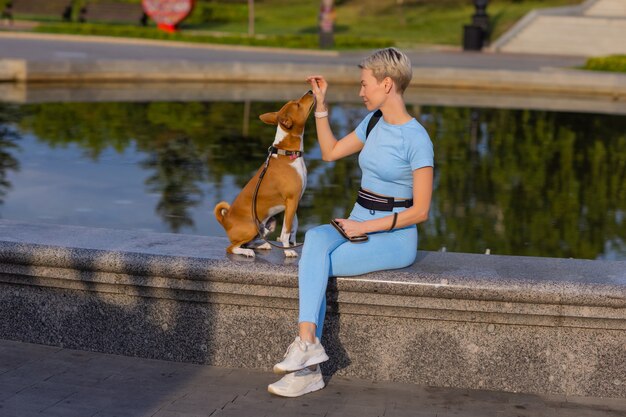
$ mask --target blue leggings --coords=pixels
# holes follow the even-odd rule
[[[316,336],[321,339],[326,307],[326,289],[329,276],[352,276],[380,270],[402,268],[411,265],[415,260],[417,253],[417,230],[414,225],[389,232],[380,232],[369,234],[369,240],[364,243],[350,243],[329,224],[315,227],[307,231],[299,265],[299,322],[311,322],[316,324]],[[371,211],[356,203],[348,219],[362,221],[389,216],[391,212]],[[405,208],[395,208],[394,212],[402,212]]]

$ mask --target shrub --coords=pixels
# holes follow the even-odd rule
[[[196,2],[193,11],[185,21],[185,23],[192,24],[217,23],[240,22],[245,22],[248,17],[248,9],[247,4],[232,4],[216,3]]]
[[[589,58],[585,64],[584,69],[598,71],[621,72],[626,73],[626,55],[611,55],[613,56],[601,57]]]

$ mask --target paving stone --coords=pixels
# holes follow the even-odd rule
[[[386,410],[384,416],[385,417],[439,417],[435,411],[421,410],[395,410]]]
[[[30,361],[23,365],[0,375],[0,381],[8,382],[14,379],[33,379],[37,381],[44,380],[56,374],[63,372],[66,367],[60,364],[56,364],[37,361],[38,362]]]
[[[625,412],[617,411],[588,410],[566,409],[558,409],[554,411],[553,417],[622,417],[626,416]]]
[[[220,383],[227,384],[236,384],[243,387],[248,387],[248,389],[254,389],[262,386],[266,387],[270,384],[280,379],[282,376],[268,372],[244,370],[237,370],[225,375],[220,378]]]
[[[568,396],[564,405],[562,406],[567,408],[575,405],[594,408],[599,407],[600,409],[608,407],[613,410],[622,411],[626,412],[626,398],[598,398],[572,397]]]
[[[218,410],[214,413],[209,416],[212,417],[266,417],[272,416],[275,414],[272,412],[266,412],[261,410],[249,409],[227,409],[223,410]],[[298,417],[299,415],[292,414],[293,417]]]
[[[0,379],[0,401],[5,400],[26,389],[35,385],[35,381],[32,379],[21,378],[23,379],[14,379],[5,382]]]
[[[102,410],[91,416],[92,417],[150,417],[160,411],[160,407],[156,406],[144,408],[136,407],[120,406],[122,407],[109,408]]]
[[[52,359],[62,361],[73,364],[78,364],[94,360],[108,355],[97,352],[77,350],[63,349],[59,348],[55,348],[56,350],[52,352],[49,359],[52,360]]]
[[[175,400],[162,409],[166,411],[174,411],[184,413],[189,413],[198,412],[202,413],[208,410],[208,412],[219,408],[219,409],[223,408],[237,398],[237,394],[232,393],[228,394],[224,393],[208,393],[205,395],[196,395],[184,396]]]
[[[73,405],[67,406],[62,405],[58,406],[54,406],[43,411],[38,415],[41,417],[81,417],[92,416],[101,410],[95,407],[78,407]]]
[[[96,412],[115,405],[119,396],[111,392],[107,392],[103,390],[82,387],[72,394],[50,408],[45,410],[47,412],[60,408],[67,409],[88,409],[93,410],[90,415]]]
[[[32,357],[23,354],[23,353],[0,351],[0,374],[20,367],[32,360]]]
[[[64,349],[56,346],[41,345],[43,344],[26,343],[18,341],[2,340],[0,347],[0,356],[7,352],[14,352],[23,355],[32,359],[32,355],[39,357],[57,352]]]
[[[191,416],[260,417],[334,417],[375,417],[439,417],[626,417],[626,399],[572,398],[444,388],[420,387],[409,384],[364,381],[351,378],[334,377],[327,388],[299,398],[284,398],[271,395],[266,391],[267,384],[276,380],[276,375],[266,371],[230,369],[68,350],[37,349],[25,344],[27,354],[19,358],[24,361],[22,366],[0,375],[0,417],[187,417]],[[12,341],[8,350],[0,339],[0,359],[4,351],[8,362],[18,346]]]
[[[195,413],[186,413],[167,411],[158,411],[157,413],[152,415],[151,417],[199,417],[200,415],[201,414]],[[210,414],[205,414],[208,415]]]
[[[18,410],[24,409],[28,411],[42,411],[60,402],[75,393],[76,389],[73,387],[48,385],[44,383],[41,383],[23,390],[2,401],[3,408],[9,410],[13,409]]]
[[[45,416],[38,411],[22,409],[18,410],[14,409],[8,409],[0,408],[0,417],[43,417]]]
[[[267,417],[323,417],[327,414],[325,413],[301,412],[297,414],[294,415],[292,410],[277,410],[267,414]]]
[[[327,417],[353,416],[356,417],[374,417],[383,416],[385,412],[385,405],[376,406],[366,405],[361,405],[358,400],[352,404],[343,404],[339,406],[335,407],[331,406],[329,410],[326,414]]]
[[[296,414],[293,415],[299,415],[299,413],[327,413],[333,405],[332,401],[329,401],[324,394],[324,390],[318,391],[297,398],[288,398],[273,396],[271,396],[279,401],[282,399],[283,403],[282,409],[286,411],[291,410]]]
[[[233,401],[225,405],[224,409],[253,408],[259,410],[273,411],[282,409],[285,405],[286,399],[270,395],[266,392],[252,391],[244,395],[240,395]]]
[[[372,386],[365,387],[359,386],[356,387],[348,385],[340,385],[337,387],[331,387],[329,388],[341,389],[339,396],[348,400],[352,397],[357,397],[362,399],[361,404],[366,405],[377,406],[392,403],[392,398],[391,391],[387,388],[380,389],[376,387]]]

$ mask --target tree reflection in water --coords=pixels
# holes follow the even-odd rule
[[[198,184],[203,180],[202,162],[198,157],[198,152],[193,143],[186,137],[179,136],[168,132],[162,134],[155,138],[155,145],[147,160],[141,163],[142,167],[154,172],[145,182],[148,191],[161,196],[156,208],[158,214],[169,227],[170,231],[177,233],[185,227],[194,227],[194,222],[189,212],[189,208],[200,204],[202,200],[202,191]]]
[[[430,133],[435,147],[435,189],[430,220],[420,227],[420,249],[484,253],[488,247],[493,254],[504,254],[588,258],[626,258],[626,116],[497,109],[477,109],[425,106],[412,109]],[[188,233],[194,226],[192,207],[204,206],[208,217],[214,204],[233,191],[231,183],[240,189],[260,166],[274,137],[276,127],[264,125],[257,115],[279,109],[283,103],[65,103],[26,105],[20,108],[19,128],[24,132],[31,132],[52,148],[71,143],[84,149],[86,157],[96,161],[105,148],[122,152],[134,149],[142,158],[141,167],[150,172],[145,191],[161,196],[155,210],[170,231]],[[314,134],[314,123],[311,117],[304,133],[309,182],[298,212],[301,230],[348,213],[354,203],[360,175],[356,156],[329,164],[320,160]],[[332,122],[335,133],[345,134],[356,126],[366,112],[360,105],[334,104]],[[5,139],[10,120],[2,119],[3,150],[10,149],[14,141]],[[14,160],[2,164],[2,171],[17,169],[18,163]],[[209,199],[203,189],[211,189]]]
[[[14,125],[19,119],[19,113],[16,106],[0,103],[0,205],[4,203],[6,195],[12,186],[8,178],[9,171],[19,171],[20,167],[19,161],[14,156],[20,149],[18,144],[19,138],[19,134]]]
[[[445,246],[452,251],[477,252],[490,248],[492,253],[558,257],[595,258],[611,253],[620,253],[619,258],[626,259],[626,222],[624,218],[626,207],[626,117],[572,114],[538,111],[484,110],[480,112],[480,122],[484,127],[484,137],[480,139],[476,151],[472,151],[472,136],[468,124],[472,117],[472,109],[432,108],[426,110],[428,117],[424,124],[434,138],[436,153],[436,189],[433,207],[434,215],[422,234],[430,248]]]

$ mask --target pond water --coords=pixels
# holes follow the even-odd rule
[[[276,129],[261,122],[257,115],[281,108],[283,100],[271,101],[224,101],[76,102],[28,104],[0,103],[0,215],[6,219],[163,232],[226,236],[212,214],[213,206],[222,199],[231,202],[263,161]],[[409,105],[409,110],[428,130],[435,146],[435,189],[429,221],[419,226],[419,248],[423,250],[502,254],[618,260],[626,260],[626,116],[537,110],[457,107],[434,105]],[[347,214],[355,201],[360,175],[356,156],[329,164],[321,160],[312,116],[305,132],[305,157],[310,179],[299,209],[300,239],[307,228]],[[367,112],[359,103],[332,103],[331,123],[337,136],[349,133]]]

